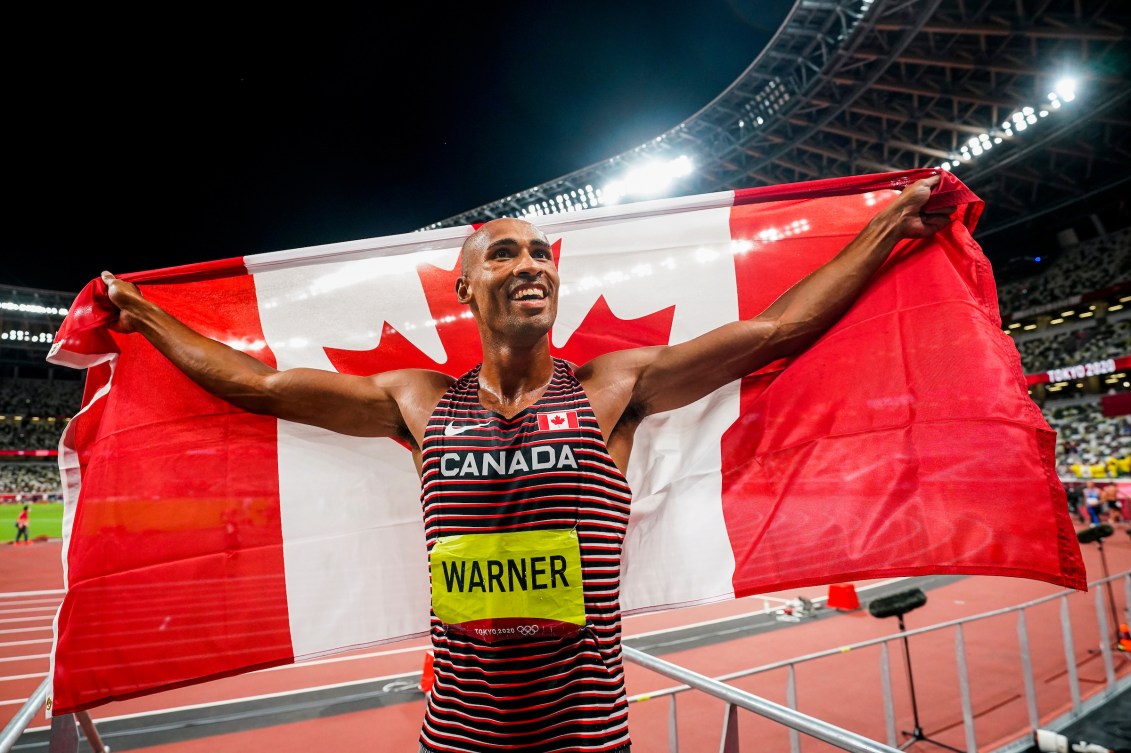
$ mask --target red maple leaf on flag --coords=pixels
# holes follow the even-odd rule
[[[557,415],[550,419],[551,423],[556,425],[560,425],[566,421],[561,415]]]
[[[399,368],[434,368],[457,378],[480,362],[482,354],[477,327],[466,306],[459,304],[455,296],[455,283],[460,273],[458,263],[450,271],[423,262],[417,269],[427,299],[432,320],[447,355],[447,361],[440,362],[425,354],[391,324],[384,323],[381,339],[375,348],[367,350],[324,348],[336,371],[357,375],[368,375]],[[612,312],[602,295],[586,315],[579,327],[561,348],[551,347],[553,355],[579,365],[606,353],[627,348],[668,344],[675,307],[671,306],[636,319],[621,319]],[[560,260],[561,238],[551,245],[555,263]]]

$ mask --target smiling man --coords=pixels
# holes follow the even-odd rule
[[[423,511],[432,585],[431,635],[435,654],[435,684],[429,697],[421,737],[421,751],[628,751],[629,739],[620,642],[620,556],[632,498],[625,475],[637,426],[647,416],[685,406],[773,361],[808,347],[850,307],[900,239],[932,235],[949,221],[948,215],[923,212],[937,176],[910,185],[833,259],[794,286],[757,317],[729,324],[678,345],[618,351],[577,366],[551,356],[549,333],[556,319],[559,279],[549,241],[535,226],[517,219],[498,219],[484,225],[464,242],[455,293],[476,319],[483,350],[482,363],[461,377],[416,368],[360,377],[310,369],[276,370],[243,353],[199,335],[144,298],[135,286],[104,272],[111,300],[120,310],[116,330],[141,333],[201,387],[243,409],[358,436],[399,438],[411,448],[421,478]]]

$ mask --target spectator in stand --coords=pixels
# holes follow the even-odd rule
[[[15,544],[20,544],[21,536],[24,544],[28,544],[29,510],[29,506],[25,504],[17,519],[16,524],[17,531],[15,540]]]

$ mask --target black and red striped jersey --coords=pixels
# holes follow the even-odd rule
[[[427,750],[448,752],[491,751],[613,751],[625,748],[629,741],[620,638],[620,558],[631,503],[628,484],[608,453],[596,417],[569,364],[556,358],[552,378],[539,401],[509,419],[484,408],[479,401],[479,366],[460,379],[444,395],[427,424],[422,449],[422,503],[433,591],[431,634],[435,657],[435,682],[428,701],[420,744]]]

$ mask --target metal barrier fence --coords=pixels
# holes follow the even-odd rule
[[[979,750],[975,725],[975,713],[965,637],[967,626],[1015,613],[1020,677],[1024,689],[1025,713],[1009,736],[1013,739],[996,748],[996,753],[1015,753],[1032,745],[1031,733],[1042,725],[1056,729],[1100,704],[1131,683],[1131,670],[1117,681],[1113,648],[1120,641],[1117,632],[1120,623],[1113,594],[1113,583],[1123,581],[1124,616],[1131,601],[1131,570],[1089,583],[1090,596],[1074,591],[1064,591],[1017,605],[921,628],[725,674],[714,678],[700,675],[626,646],[624,655],[628,660],[685,684],[631,697],[629,702],[644,702],[669,697],[668,736],[670,753],[678,753],[677,696],[692,689],[707,693],[726,703],[720,752],[738,753],[737,708],[745,708],[788,727],[791,753],[801,753],[801,731],[845,750],[891,750],[899,746],[888,643],[951,629],[955,631],[953,655],[959,693],[965,749],[957,748],[920,735],[917,714],[915,734],[904,732],[903,748],[922,739],[944,748],[975,753]],[[854,733],[834,740],[827,737],[836,727],[807,716],[793,717],[788,712],[798,713],[797,667],[875,646],[879,646],[879,666],[887,747]],[[1059,709],[1041,719],[1027,614],[1039,607],[1059,600],[1060,643],[1063,647],[1063,671],[1071,704],[1067,711]],[[1098,633],[1098,647],[1088,650],[1102,657],[1104,676],[1103,685],[1085,699],[1082,695],[1068,600],[1074,597],[1092,601]],[[781,669],[787,670],[785,694],[788,706],[777,705],[725,683]]]

